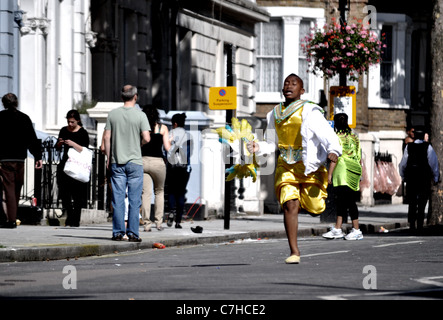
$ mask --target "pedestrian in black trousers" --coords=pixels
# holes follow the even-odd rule
[[[66,117],[68,125],[62,128],[59,133],[58,142],[55,147],[59,150],[63,148],[63,157],[57,168],[57,178],[59,190],[59,194],[61,198],[63,207],[66,211],[67,217],[65,224],[66,226],[75,227],[79,227],[81,218],[81,209],[87,207],[87,183],[82,182],[74,179],[65,174],[64,167],[68,159],[68,151],[71,147],[80,152],[89,146],[89,137],[88,133],[83,127],[78,110],[72,110],[68,112]]]
[[[438,183],[439,179],[439,163],[435,151],[431,145],[425,141],[425,131],[421,128],[415,128],[415,138],[414,142],[408,143],[404,151],[403,157],[400,163],[399,168],[400,174],[402,178],[406,183],[406,193],[409,206],[408,209],[408,220],[411,231],[422,231],[424,224],[425,208],[430,196],[431,186],[431,182]]]
[[[18,110],[18,99],[16,95],[11,92],[3,96],[2,101],[5,110],[0,112],[0,180],[2,199],[3,214],[0,214],[0,226],[3,228],[16,228],[16,222],[19,199],[21,190],[24,183],[24,168],[28,149],[35,158],[35,169],[42,169],[42,159],[41,144],[36,135],[31,119],[25,114]]]

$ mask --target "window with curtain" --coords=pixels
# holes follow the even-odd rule
[[[256,25],[256,33],[257,37],[256,44],[257,59],[256,78],[257,92],[280,92],[283,80],[282,81],[283,57],[283,29],[281,20],[272,20],[268,23],[261,23]]]

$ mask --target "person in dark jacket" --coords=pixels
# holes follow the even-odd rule
[[[20,193],[24,183],[24,175],[25,161],[28,149],[35,158],[35,169],[42,169],[42,159],[41,144],[38,139],[31,120],[27,115],[18,110],[18,99],[16,95],[12,93],[8,93],[2,97],[2,102],[5,109],[0,112],[0,182],[3,196],[2,201],[3,212],[0,215],[0,227],[5,228],[16,228],[17,213]]]
[[[408,210],[408,219],[411,231],[422,231],[424,225],[425,209],[431,193],[431,182],[437,184],[440,178],[438,158],[431,144],[425,141],[425,133],[424,128],[415,128],[415,139],[413,143],[408,143],[405,149],[404,154],[399,166],[399,174],[406,183],[406,194],[409,205]]]

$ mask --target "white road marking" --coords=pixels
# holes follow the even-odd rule
[[[443,287],[443,282],[435,281],[437,279],[443,279],[443,276],[439,276],[435,277],[425,277],[417,279],[411,279],[413,280],[423,284],[432,285],[439,287]]]
[[[422,290],[400,291],[402,292],[396,291],[376,292],[372,293],[360,294],[348,294],[338,295],[322,296],[317,297],[324,300],[347,300],[352,298],[363,297],[387,296],[401,296],[406,295],[417,294],[433,292],[441,292],[442,288],[437,288],[439,289],[426,289]]]
[[[419,241],[414,241],[404,242],[392,243],[380,245],[374,246],[372,247],[377,248],[386,247],[399,245],[412,244],[421,243],[426,242],[421,240]]]
[[[313,254],[303,255],[300,257],[310,257],[315,256],[328,255],[344,253],[348,253],[350,251],[348,250],[346,251],[339,251],[331,252],[317,253]]]

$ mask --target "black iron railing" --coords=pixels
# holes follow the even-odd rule
[[[36,199],[34,204],[43,209],[49,210],[54,209],[62,209],[62,203],[59,194],[57,179],[57,168],[63,155],[61,151],[56,149],[57,138],[51,136],[42,142],[42,154],[43,166],[42,170],[34,170],[34,190],[30,192],[25,192],[22,195],[23,200],[31,200],[32,205],[31,197]],[[106,175],[106,165],[105,156],[101,153],[99,149],[91,149],[93,152],[93,159],[91,171],[91,178],[88,184],[87,203],[87,209],[108,210],[107,199],[108,189]]]

